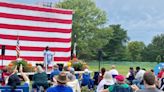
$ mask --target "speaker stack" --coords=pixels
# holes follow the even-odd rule
[[[5,45],[2,45],[1,49],[1,53],[2,59],[1,65],[3,68],[3,61],[5,54]]]
[[[5,54],[5,45],[2,45],[1,54],[3,57]]]

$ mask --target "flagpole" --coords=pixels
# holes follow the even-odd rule
[[[74,43],[73,54],[73,58],[76,58],[77,57],[76,52],[77,43],[76,42],[77,38],[76,40],[76,33],[74,36]]]
[[[17,55],[17,59],[20,58],[20,52],[19,41],[19,37],[17,32],[17,40],[16,49]]]

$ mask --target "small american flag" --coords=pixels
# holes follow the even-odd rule
[[[19,36],[17,34],[17,42],[16,46],[17,58],[21,57],[20,56],[20,51],[19,40]]]

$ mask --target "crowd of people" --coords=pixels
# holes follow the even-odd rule
[[[96,75],[92,78],[91,74],[88,69],[84,69],[84,73],[80,74],[75,74],[75,72],[74,68],[69,68],[69,71],[65,72],[64,71],[60,71],[58,65],[54,65],[52,70],[50,76],[47,75],[45,71],[42,67],[38,65],[36,69],[36,73],[32,76],[31,83],[29,77],[23,72],[23,68],[21,64],[19,67],[19,70],[17,66],[16,66],[12,73],[8,74],[5,70],[2,73],[1,85],[4,86],[11,86],[11,89],[4,92],[18,92],[14,90],[19,86],[28,87],[30,88],[30,85],[32,85],[32,89],[29,91],[34,92],[81,92],[81,88],[84,86],[88,87],[89,90],[92,91],[91,90],[95,92],[164,92],[164,69],[163,67],[156,77],[152,69],[147,71],[144,68],[136,67],[136,70],[132,67],[129,68],[129,71],[126,76],[123,75],[118,72],[115,65],[112,65],[110,70],[103,68],[102,68],[100,72],[96,73]],[[22,85],[22,80],[24,80],[24,82]],[[18,77],[18,73],[19,71],[19,75]]]

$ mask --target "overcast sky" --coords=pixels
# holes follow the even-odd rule
[[[108,24],[121,24],[123,28],[127,30],[128,32],[128,36],[129,36],[131,41],[142,41],[146,44],[150,43],[153,37],[154,36],[158,34],[164,33],[164,0],[96,0],[96,2],[97,6],[107,12],[108,18]],[[51,1],[56,2],[61,0],[9,0],[7,1],[16,2],[32,4],[36,4],[36,2],[43,1]]]
[[[123,28],[127,30],[128,31],[128,35],[132,41],[136,40],[145,42],[146,44],[150,43],[153,37],[154,36],[158,34],[164,33],[164,0],[96,0],[98,7],[100,7],[107,12],[109,21],[107,22],[110,24],[121,24]]]

